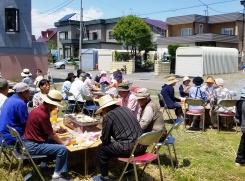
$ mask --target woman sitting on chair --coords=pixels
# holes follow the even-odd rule
[[[185,100],[181,98],[181,99],[175,97],[174,94],[174,87],[179,80],[178,80],[174,77],[169,77],[168,80],[168,82],[162,86],[161,94],[163,97],[168,108],[173,109],[175,109],[175,113],[178,119],[179,118],[184,115],[183,114],[183,113],[181,105],[175,102],[180,102]],[[164,106],[164,103],[162,102],[160,102],[161,106]]]
[[[33,97],[32,102],[33,100],[33,106],[34,108],[37,107],[43,103],[43,101],[41,97],[42,94],[48,94],[48,93],[50,89],[50,84],[48,80],[47,79],[43,79],[39,81],[38,87],[40,88],[40,92],[36,93]]]

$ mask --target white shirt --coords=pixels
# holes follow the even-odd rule
[[[82,80],[78,79],[74,81],[71,85],[70,91],[69,92],[73,94],[74,96],[70,96],[69,95],[68,100],[75,100],[74,95],[76,97],[76,101],[77,100],[81,102],[85,102],[84,101],[82,97],[82,95],[84,95],[89,96],[90,94],[88,90],[87,91],[85,83]]]
[[[3,104],[7,98],[6,96],[1,93],[0,94],[0,113],[1,115],[1,111]]]

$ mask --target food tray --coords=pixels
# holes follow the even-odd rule
[[[90,117],[89,118],[84,116],[81,116],[77,115],[76,117],[73,115],[65,115],[64,118],[63,122],[64,124],[65,125],[72,129],[75,129],[81,127],[79,128],[83,131],[86,131],[87,129],[90,130],[90,129],[95,127],[102,122],[99,120],[94,119]],[[87,118],[89,119],[83,119],[83,118]]]

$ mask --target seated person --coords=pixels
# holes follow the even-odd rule
[[[113,71],[110,77],[110,80],[113,80],[115,77],[118,71],[117,69],[113,69]]]
[[[97,160],[98,158],[98,165],[101,176],[94,176],[93,179],[95,181],[109,181],[108,172],[108,163],[110,159],[118,157],[129,157],[132,151],[137,140],[137,138],[141,136],[143,132],[140,127],[139,123],[134,115],[131,110],[126,107],[115,105],[120,101],[113,101],[110,95],[105,95],[99,99],[99,104],[101,107],[96,112],[96,114],[102,112],[104,116],[102,123],[102,132],[101,139],[102,143],[98,147]],[[144,146],[140,146],[136,148],[135,156],[137,156],[145,153],[146,148]],[[115,140],[111,142],[111,136]]]
[[[223,100],[228,100],[232,99],[232,97],[228,89],[226,88],[224,88],[224,80],[221,78],[217,78],[216,80],[215,78],[215,83],[217,87],[217,88],[213,90],[213,93],[210,100],[210,108],[211,106],[210,113],[211,120],[213,127],[213,128],[217,128],[217,112],[224,112],[226,113],[231,112],[235,112],[234,108],[229,108],[219,107],[217,106],[220,101]],[[225,119],[223,116],[221,119],[222,127],[227,127],[226,122],[225,124]]]
[[[31,111],[28,118],[24,135],[24,142],[28,150],[31,155],[45,155],[56,158],[56,163],[54,173],[52,176],[52,179],[60,179],[66,177],[62,174],[68,172],[67,162],[68,164],[68,151],[66,146],[70,145],[70,140],[64,141],[58,137],[52,127],[50,120],[50,114],[53,110],[57,109],[57,106],[62,107],[60,103],[62,99],[62,95],[59,91],[55,90],[51,90],[48,94],[42,94],[41,97],[43,101],[43,104],[36,108]],[[42,160],[40,167],[46,167],[46,162],[47,158]]]
[[[94,83],[95,85],[99,85],[100,80],[101,76],[101,73],[100,73],[96,75],[94,79]]]
[[[188,97],[189,95],[189,89],[191,88],[190,81],[189,77],[188,76],[184,76],[183,79],[183,84],[181,84],[179,88],[179,92],[181,97]]]
[[[91,92],[93,88],[93,84],[90,78],[89,79],[89,74],[85,73],[82,73],[81,75],[82,81],[83,81],[85,85],[87,90],[90,92]]]
[[[118,86],[117,90],[120,97],[121,99],[122,97],[122,106],[128,107],[133,113],[136,117],[138,121],[139,120],[141,111],[141,107],[135,95],[131,92],[128,84],[126,83],[120,83]]]
[[[139,123],[143,132],[157,131],[158,130],[162,128],[164,129],[163,136],[162,134],[161,141],[163,141],[164,140],[167,134],[167,130],[165,126],[164,117],[163,119],[163,114],[160,110],[158,106],[155,102],[151,100],[150,95],[150,94],[146,88],[140,88],[135,94],[138,101],[142,109],[142,112],[140,116]]]
[[[200,77],[196,77],[193,79],[194,87],[191,87],[189,93],[189,97],[193,99],[203,99],[205,103],[206,101],[207,103],[207,99],[206,90],[200,85],[205,81]],[[189,108],[187,108],[193,112],[197,112],[197,113],[201,111],[201,112],[205,112],[205,105],[201,106],[195,106],[189,105]],[[195,127],[196,125],[196,121],[198,118],[198,116],[194,116],[193,119],[192,124],[191,122],[191,127]],[[202,129],[203,124],[202,126],[203,117],[202,116],[200,117],[199,128]]]
[[[106,77],[107,75],[106,71],[101,71],[101,75],[99,83],[101,85],[103,83],[107,85],[111,84],[110,83],[110,80]]]
[[[65,81],[62,86],[62,96],[64,100],[67,100],[68,98],[65,92],[69,92],[72,82],[74,82],[74,81],[76,77],[73,73],[68,73],[67,77]]]
[[[202,87],[206,90],[206,94],[208,98],[208,100],[209,102],[212,95],[214,88],[215,90],[214,82],[214,78],[212,76],[208,76],[206,82],[205,80],[206,83],[207,84]]]
[[[162,86],[161,94],[163,97],[166,103],[168,108],[173,109],[175,109],[175,113],[178,118],[182,117],[183,115],[183,113],[181,105],[175,102],[179,102],[184,101],[184,99],[180,99],[175,97],[174,94],[174,87],[179,80],[178,80],[174,77],[169,77],[168,80],[168,82]],[[163,108],[164,104],[163,101],[162,103],[161,101],[160,104]]]
[[[240,166],[245,166],[245,132],[245,86],[244,86],[241,93],[241,97],[239,101],[237,102],[236,107],[235,115],[234,120],[236,120],[237,123],[241,124],[241,128],[242,134],[240,142],[238,149],[237,154],[235,161],[235,166],[239,167]]]
[[[43,103],[43,101],[41,97],[42,94],[48,94],[48,93],[50,89],[50,84],[48,80],[46,79],[41,79],[43,80],[39,81],[39,83],[38,87],[40,88],[40,92],[36,93],[33,97],[32,102],[33,100],[33,106],[34,108],[37,107]]]
[[[23,76],[22,82],[27,84],[29,86],[33,85],[33,81],[31,75],[32,77],[32,75],[29,70],[30,69],[23,69],[22,73],[21,74],[22,78]]]
[[[16,139],[12,137],[6,125],[9,124],[9,125],[17,130],[21,137],[23,137],[24,132],[26,125],[28,114],[28,110],[26,102],[29,100],[30,93],[29,86],[25,83],[20,82],[16,84],[13,88],[15,92],[12,96],[5,100],[4,105],[3,105],[0,117],[1,122],[0,127],[0,131],[8,145],[14,145],[16,140]]]
[[[2,107],[4,103],[7,98],[9,88],[7,80],[6,80],[2,78],[0,78],[0,115],[1,113]]]

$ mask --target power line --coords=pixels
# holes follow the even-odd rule
[[[208,6],[207,4],[204,3],[201,0],[198,0],[202,4],[207,7],[207,9],[209,8],[210,9],[216,12],[218,12],[218,13],[224,13],[224,14],[228,12],[222,12],[222,11],[219,11],[212,8]],[[207,11],[209,11],[207,10]]]
[[[39,12],[38,15],[43,14],[57,8],[58,7],[66,3],[68,1],[66,0],[64,2],[52,8],[42,12]]]
[[[205,6],[203,5],[194,5],[196,6],[192,6],[181,8],[179,8],[167,10],[154,12],[141,14],[139,16],[147,15],[156,14],[168,12],[181,10],[194,8],[199,7]],[[206,4],[206,6],[217,4],[221,4],[229,2],[238,1],[236,0],[225,0],[227,1],[223,1],[212,3]]]
[[[71,1],[67,3],[58,9],[48,14],[38,18],[32,19],[34,20],[42,18],[50,15],[58,11],[68,5],[75,0],[71,0]]]

